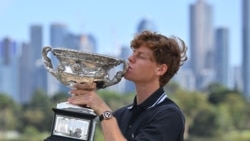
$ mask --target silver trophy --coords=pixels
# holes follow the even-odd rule
[[[77,83],[83,84],[84,83],[96,83],[96,88],[99,89],[105,88],[109,86],[114,85],[120,82],[123,76],[126,71],[128,66],[125,60],[111,57],[103,55],[91,53],[69,49],[61,48],[54,48],[47,46],[42,49],[42,55],[44,62],[45,67],[49,73],[53,75],[56,79],[66,86],[72,88],[73,85]],[[84,107],[70,104],[66,102],[58,103],[56,108],[53,108],[54,114],[54,119],[51,132],[51,136],[44,140],[47,141],[67,141],[72,139],[84,141],[93,141],[95,129],[96,119],[96,115],[93,110],[88,107]],[[113,76],[111,71],[115,72]]]

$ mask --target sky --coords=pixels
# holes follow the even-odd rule
[[[189,47],[189,6],[197,2],[197,0],[122,0],[124,1],[116,0],[34,0],[0,0],[0,40],[6,37],[8,37],[19,42],[29,42],[29,29],[31,25],[38,24],[43,25],[44,37],[43,45],[49,45],[49,26],[54,23],[64,23],[73,34],[92,34],[96,38],[98,46],[98,53],[111,54],[119,51],[119,46],[128,46],[136,31],[138,24],[143,18],[147,18],[153,21],[158,32],[168,36],[173,35],[181,37]],[[241,0],[204,0],[213,7],[213,21],[215,28],[222,27],[226,27],[229,29],[230,63],[233,66],[241,64],[241,15]]]

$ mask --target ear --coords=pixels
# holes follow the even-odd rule
[[[156,74],[161,76],[161,75],[165,74],[166,71],[167,73],[168,67],[166,64],[161,64],[159,65],[158,66],[156,70]]]

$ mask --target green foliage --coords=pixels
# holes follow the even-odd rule
[[[209,97],[208,100],[211,104],[218,105],[216,106],[220,107],[220,105],[226,105],[227,109],[228,116],[231,118],[231,124],[230,129],[233,128],[237,129],[246,128],[245,122],[246,124],[247,120],[247,114],[249,110],[248,108],[247,110],[247,103],[244,99],[242,95],[237,91],[228,89],[219,84],[211,84],[208,88]]]
[[[52,104],[50,101],[49,97],[46,94],[46,93],[40,90],[39,90],[35,92],[31,100],[26,106],[24,109],[22,117],[23,125],[24,126],[29,126],[33,125],[34,126],[40,131],[47,131],[49,130],[53,119]],[[23,128],[20,130],[23,131]]]
[[[165,90],[168,95],[173,95],[176,91],[181,89],[179,85],[173,81],[171,81],[166,85],[164,87],[164,92]]]
[[[218,136],[221,131],[219,127],[220,127],[217,121],[217,117],[218,118],[216,114],[215,109],[209,107],[206,109],[204,109],[198,113],[196,117],[194,119],[194,123],[192,127],[191,125],[190,132],[191,133],[195,135],[203,136],[207,137],[212,136]]]
[[[52,103],[53,107],[55,107],[57,103],[68,101],[66,100],[71,96],[69,94],[61,92],[59,92],[57,93],[50,98],[50,100]]]
[[[250,130],[243,130],[245,131],[237,130],[239,131],[234,130],[234,131],[228,133],[226,137],[225,135],[223,138],[223,140],[228,141],[249,141],[250,139]]]
[[[104,141],[104,137],[100,126],[97,126],[95,134],[95,136],[94,140],[97,141]]]
[[[100,95],[106,103],[110,106],[112,110],[115,110],[125,105],[131,104],[134,97],[134,94],[126,94],[122,95],[118,93],[114,92],[107,91],[103,90],[105,91],[100,91],[99,93]]]
[[[194,141],[192,136],[209,137],[207,140],[214,141],[235,141],[233,140],[245,141],[250,140],[249,132],[239,132],[245,129],[250,129],[250,104],[246,102],[240,93],[236,91],[227,89],[220,85],[216,84],[210,85],[205,93],[182,90],[176,83],[169,83],[164,89],[167,91],[168,97],[176,102],[184,113],[186,120],[186,134],[191,136],[190,141]],[[30,102],[24,105],[20,105],[16,103],[10,98],[4,94],[0,94],[0,130],[5,131],[13,130],[15,129],[23,133],[21,137],[16,140],[23,140],[35,141],[44,139],[49,136],[50,131],[53,118],[53,113],[51,108],[60,102],[65,101],[70,95],[63,93],[58,93],[52,97],[48,97],[45,91],[37,90],[34,94]],[[113,111],[125,105],[131,104],[135,96],[135,93],[125,94],[116,93],[104,90],[101,90],[97,92],[111,108]],[[98,123],[95,135],[95,141],[104,141],[100,125]],[[199,138],[195,140],[206,140],[203,138]],[[227,135],[227,139],[222,135]]]
[[[230,115],[232,118],[232,122],[234,126],[236,129],[240,129],[245,127],[245,125],[247,118],[247,114],[246,114],[249,109],[247,109],[246,104],[243,99],[243,97],[237,94],[233,93],[230,93],[224,98],[223,103],[228,106],[228,108]]]
[[[8,95],[4,94],[0,94],[0,108],[2,109],[9,108],[13,108],[14,102]]]
[[[11,109],[7,108],[3,110],[1,110],[0,115],[1,115],[0,118],[0,131],[6,131],[15,129],[17,123],[17,119],[15,117],[15,113],[13,113],[13,111]]]
[[[218,134],[220,135],[230,131],[233,130],[232,117],[230,116],[230,112],[228,106],[225,104],[221,104],[219,105],[213,108],[215,108],[216,115],[217,117],[216,122],[218,126],[217,128],[217,132],[219,132]]]
[[[24,130],[24,132],[21,137],[20,137],[18,141],[34,141],[43,140],[49,136],[49,134],[45,132],[41,133],[40,130],[39,132],[35,126],[29,125],[30,126],[26,126]]]
[[[221,85],[217,84],[212,84],[208,87],[207,92],[208,94],[197,92],[191,92],[179,89],[173,89],[172,94],[167,95],[177,103],[184,113],[186,120],[186,132],[192,135],[201,136],[220,136],[234,129],[241,129],[249,127],[246,123],[250,122],[246,117],[250,115],[249,112],[250,111],[245,101],[240,93],[234,90],[227,89]],[[176,85],[174,88],[178,88]]]
[[[215,83],[214,83],[210,85],[209,85],[207,89],[207,91],[209,94],[208,101],[213,104],[218,104],[224,101],[225,97],[227,97],[227,95],[232,94],[241,95],[240,93],[234,90],[227,89],[227,88],[219,84]]]
[[[17,105],[11,98],[4,94],[0,94],[0,131],[4,131],[13,130],[17,127],[18,119],[15,117],[19,114],[19,110],[20,110]]]
[[[24,131],[24,136],[31,137],[31,136],[35,136],[39,134],[39,132],[36,127],[32,126],[27,126]]]
[[[192,126],[193,123],[193,119],[195,119],[199,113],[203,111],[204,109],[208,109],[209,105],[207,102],[206,97],[204,94],[195,92],[189,92],[181,90],[177,90],[174,95],[170,97],[170,98],[174,100],[184,113],[186,118],[186,121],[189,126]]]
[[[29,104],[29,108],[32,109],[40,109],[44,111],[47,111],[49,108],[50,110],[51,104],[50,100],[48,96],[45,92],[41,90],[37,90],[37,92],[36,90]]]

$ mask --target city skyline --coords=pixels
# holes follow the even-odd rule
[[[8,37],[19,42],[29,42],[29,27],[34,24],[41,24],[44,28],[44,45],[49,45],[49,26],[54,23],[63,23],[68,27],[71,32],[78,34],[91,34],[96,37],[98,44],[98,52],[103,53],[113,53],[119,49],[118,46],[128,45],[133,36],[136,31],[136,27],[143,18],[149,18],[155,25],[158,32],[168,35],[175,35],[184,39],[188,46],[190,45],[189,32],[189,6],[197,1],[196,0],[174,1],[165,2],[160,0],[151,2],[149,1],[132,1],[121,2],[111,1],[107,2],[97,1],[57,1],[30,1],[4,0],[0,2],[0,17],[1,21],[0,39]],[[213,7],[214,28],[221,27],[225,27],[229,29],[229,40],[231,65],[241,65],[241,29],[241,1],[211,0],[204,0]],[[233,10],[233,12],[228,12]]]

